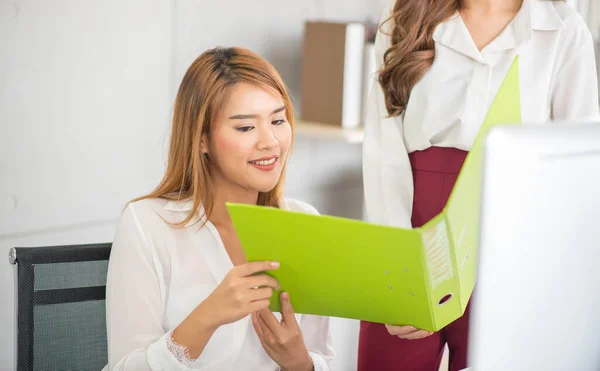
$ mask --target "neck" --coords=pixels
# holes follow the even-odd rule
[[[256,205],[258,200],[258,191],[245,190],[231,186],[222,182],[215,182],[213,189],[215,190],[213,202],[214,201],[212,213],[209,219],[215,226],[230,227],[232,226],[232,221],[230,216],[226,207],[226,202]]]
[[[462,7],[464,10],[490,12],[517,12],[521,7],[523,0],[462,0]]]

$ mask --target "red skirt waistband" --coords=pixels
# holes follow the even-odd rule
[[[409,154],[410,163],[413,171],[426,171],[450,174],[458,174],[461,169],[468,152],[466,151],[454,148],[436,147],[428,147],[430,148],[420,151],[415,151]]]

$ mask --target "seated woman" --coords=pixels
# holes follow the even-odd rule
[[[277,269],[279,262],[247,262],[225,205],[229,202],[263,205],[310,213],[318,213],[314,208],[304,203],[282,197],[283,177],[293,138],[293,109],[288,93],[279,75],[269,63],[250,51],[238,48],[216,48],[205,52],[193,63],[183,78],[175,102],[169,155],[164,177],[153,192],[130,202],[124,211],[114,239],[108,270],[106,304],[109,370],[329,370],[334,354],[330,344],[329,321],[326,317],[294,314],[288,293],[281,293],[282,314],[276,316],[268,309],[269,300],[279,283],[265,271]],[[265,225],[265,239],[270,226]]]

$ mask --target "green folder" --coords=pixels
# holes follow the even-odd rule
[[[268,272],[279,281],[281,288],[289,293],[294,309],[298,313],[347,318],[397,325],[410,325],[430,331],[438,331],[463,314],[475,284],[478,241],[479,207],[483,141],[487,130],[497,124],[521,124],[518,61],[516,56],[487,114],[481,129],[466,159],[444,210],[422,227],[413,229],[393,228],[345,218],[314,215],[252,205],[228,204],[228,209],[248,260],[275,260],[280,262],[280,269]],[[272,311],[280,311],[279,294],[275,292],[270,303]]]

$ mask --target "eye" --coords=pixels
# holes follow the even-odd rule
[[[276,120],[271,123],[274,125],[281,125],[287,122],[285,121],[287,120],[281,119],[280,120]]]
[[[236,130],[240,132],[247,132],[253,129],[255,127],[251,126],[244,126],[240,127],[237,127]]]

